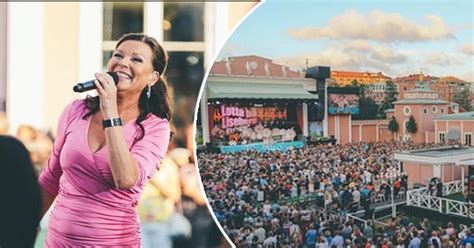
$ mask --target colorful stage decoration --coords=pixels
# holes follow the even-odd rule
[[[277,128],[275,123],[287,120],[287,111],[286,107],[242,107],[236,106],[220,105],[213,110],[212,119],[214,125],[211,131],[211,136],[214,140],[218,140],[221,145],[227,145],[248,144],[258,142],[265,144],[269,144],[277,142],[293,141],[296,137],[296,133],[293,127],[283,128]]]

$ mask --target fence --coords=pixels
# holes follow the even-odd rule
[[[470,218],[474,218],[474,204],[470,204],[465,202],[444,198],[433,196],[430,191],[427,187],[418,189],[407,191],[407,206],[414,206],[440,212],[441,213],[455,215]],[[462,181],[454,181],[443,185],[443,195],[448,195],[461,192],[463,187]]]

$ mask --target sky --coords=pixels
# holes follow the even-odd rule
[[[269,0],[259,6],[234,30],[218,55],[218,60],[225,57],[249,55],[256,55],[272,59],[275,63],[286,64],[294,68],[304,68],[307,60],[309,66],[323,65],[330,66],[332,70],[344,70],[382,72],[386,75],[394,77],[418,73],[422,70],[426,75],[441,76],[454,76],[474,83],[474,13],[472,0],[433,1],[409,0],[398,0],[320,1],[316,0],[308,1],[299,0],[295,1]]]

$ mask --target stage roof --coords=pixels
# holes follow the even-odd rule
[[[440,164],[451,164],[453,163],[459,165],[470,165],[470,161],[474,161],[474,147],[460,147],[448,146],[444,147],[431,149],[408,151],[394,152],[394,158],[402,162],[407,162],[421,164],[429,164],[433,165]]]
[[[318,98],[317,94],[311,94],[300,84],[286,83],[254,83],[256,82],[248,83],[223,82],[209,81],[207,83],[207,99],[220,98],[243,98],[278,99],[312,99],[317,100]]]

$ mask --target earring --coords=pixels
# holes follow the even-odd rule
[[[150,99],[151,97],[151,87],[149,83],[148,85],[148,89],[146,95],[147,93],[147,99]]]

